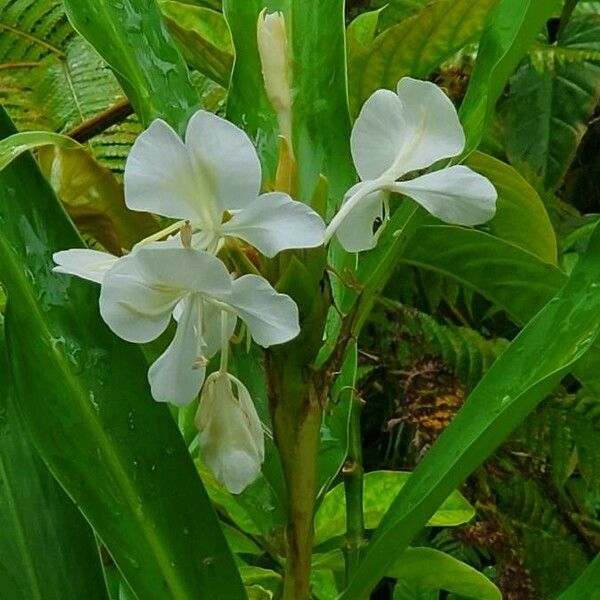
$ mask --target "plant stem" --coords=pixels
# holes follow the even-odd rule
[[[275,441],[280,453],[288,495],[288,518],[285,535],[286,559],[284,578],[283,600],[309,600],[311,563],[314,533],[314,520],[316,489],[316,466],[320,441],[321,413],[321,402],[316,392],[318,388],[295,362],[279,356],[277,361],[271,355],[268,366],[270,394],[270,405],[273,422]]]
[[[120,100],[105,110],[84,121],[66,133],[66,135],[81,143],[85,142],[104,131],[113,125],[121,122],[133,113],[133,109],[130,103],[127,99]]]
[[[344,549],[346,572],[346,582],[350,579],[360,560],[362,552],[367,544],[365,533],[363,506],[363,477],[364,473],[362,461],[362,450],[360,428],[360,416],[365,402],[353,391],[353,397],[349,428],[349,440],[347,460],[342,470],[345,491],[346,511],[346,531]]]

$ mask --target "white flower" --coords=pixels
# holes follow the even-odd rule
[[[270,257],[285,249],[317,247],[323,243],[324,222],[308,205],[292,200],[286,193],[274,192],[259,195],[261,180],[261,167],[254,147],[246,134],[230,122],[205,111],[198,111],[189,120],[184,143],[172,128],[162,120],[156,120],[135,141],[126,164],[124,177],[126,205],[131,209],[150,212],[171,218],[189,220],[194,231],[193,246],[214,253],[218,249],[220,240],[227,236],[239,238],[253,245],[263,254]],[[225,211],[234,216],[228,220],[224,219]]]
[[[220,482],[232,493],[237,494],[241,492],[259,476],[264,456],[264,436],[261,423],[248,391],[240,381],[227,373],[220,371],[209,375],[202,391],[199,408],[196,417],[196,424],[199,431],[199,443],[201,457],[206,465]],[[234,394],[232,382],[236,389]]]
[[[348,251],[363,251],[375,246],[378,236],[373,232],[374,220],[386,217],[389,193],[396,192],[409,196],[436,217],[448,223],[467,225],[480,224],[492,218],[495,212],[496,190],[487,179],[464,166],[452,166],[410,179],[397,181],[410,173],[431,166],[439,160],[459,155],[465,147],[465,137],[455,109],[451,101],[435,84],[406,77],[398,82],[397,93],[387,90],[378,90],[366,101],[354,125],[351,137],[351,152],[361,182],[350,189],[340,210],[327,228],[326,241],[336,232],[341,245]]]
[[[180,247],[165,247],[165,243],[144,245],[117,263],[104,275],[100,296],[100,312],[106,323],[120,337],[133,343],[144,343],[154,340],[164,332],[173,315],[177,322],[176,333],[169,347],[151,366],[148,374],[153,399],[183,405],[191,401],[198,393],[203,383],[207,359],[214,355],[232,335],[238,317],[245,323],[252,338],[263,347],[287,342],[299,334],[299,320],[297,306],[289,296],[277,293],[264,278],[254,275],[245,275],[233,281],[223,262],[203,250]]]
[[[59,273],[75,275],[81,278],[97,283],[101,283],[106,273],[120,258],[109,253],[86,249],[69,249],[71,250],[60,251],[53,254],[53,259],[57,266],[53,268],[54,272]]]

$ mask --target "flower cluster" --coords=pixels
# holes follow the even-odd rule
[[[206,463],[231,492],[238,493],[257,477],[264,456],[262,427],[245,386],[227,373],[227,350],[239,318],[256,344],[266,347],[290,341],[300,332],[297,306],[289,296],[276,292],[265,278],[250,273],[236,278],[218,256],[226,238],[236,238],[250,244],[268,258],[285,249],[316,247],[323,243],[325,224],[311,208],[277,192],[260,195],[261,167],[253,145],[245,133],[224,119],[200,110],[189,121],[184,142],[166,122],[157,119],[137,139],[128,158],[124,176],[126,205],[132,210],[149,211],[178,221],[159,233],[137,244],[130,253],[120,258],[95,250],[75,249],[55,253],[56,271],[72,274],[101,284],[100,314],[115,334],[130,342],[143,343],[157,339],[168,327],[172,317],[176,322],[175,336],[163,354],[150,366],[148,376],[153,399],[184,406],[193,400],[204,386],[197,417],[201,451]],[[221,356],[220,371],[204,384],[207,362],[220,350]]]
[[[122,258],[94,250],[72,249],[54,254],[55,271],[70,274],[101,284],[100,315],[115,334],[135,344],[153,341],[166,331],[172,319],[176,322],[175,334],[165,352],[150,366],[148,377],[153,399],[185,406],[202,391],[196,420],[202,458],[218,479],[233,493],[239,493],[258,476],[265,455],[262,425],[246,387],[227,371],[229,343],[240,320],[255,343],[265,347],[286,342],[297,336],[300,330],[297,305],[289,296],[279,293],[260,275],[231,273],[219,256],[228,237],[251,245],[268,258],[284,250],[317,247],[336,236],[345,250],[355,252],[374,248],[382,227],[373,232],[377,218],[385,225],[391,193],[409,196],[436,217],[448,223],[471,225],[485,222],[494,215],[496,191],[488,180],[464,166],[450,166],[425,174],[417,173],[439,161],[459,155],[465,147],[464,134],[451,101],[433,84],[404,77],[398,84],[397,93],[380,89],[367,100],[352,130],[351,151],[361,181],[349,190],[339,211],[327,226],[312,209],[281,192],[260,194],[262,167],[248,135],[231,123],[201,110],[191,117],[183,141],[167,123],[157,119],[138,137],[127,160],[124,179],[126,204],[131,210],[146,211],[174,220],[167,228],[139,243]],[[205,379],[208,361],[220,351],[220,368]]]

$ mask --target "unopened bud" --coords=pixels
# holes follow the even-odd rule
[[[258,48],[267,96],[277,115],[281,135],[291,141],[291,96],[289,74],[289,61],[288,42],[284,15],[280,12],[275,12],[268,15],[265,8],[259,15],[257,26],[257,34]]]

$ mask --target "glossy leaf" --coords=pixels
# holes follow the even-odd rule
[[[55,476],[79,506],[105,544],[134,592],[145,600],[210,596],[216,588],[232,598],[244,598],[243,589],[207,495],[197,476],[191,459],[166,406],[151,401],[146,374],[147,365],[139,349],[116,338],[102,323],[97,308],[98,289],[93,284],[52,273],[52,252],[81,245],[80,239],[30,157],[22,156],[0,174],[0,278],[8,293],[7,332],[11,362],[19,400],[32,438]],[[0,133],[11,134],[13,128],[4,114],[0,120]]]
[[[421,228],[402,256],[402,261],[417,267],[428,269],[449,277],[484,296],[507,312],[516,323],[524,324],[551,298],[567,278],[558,268],[501,239],[477,230],[445,225],[428,225]]]
[[[364,101],[376,90],[382,88],[394,89],[400,78],[408,75],[413,77],[426,79],[440,64],[454,55],[462,48],[477,39],[490,9],[499,0],[440,0],[425,5],[418,13],[385,30],[353,57],[349,64],[349,80],[351,108],[353,114],[357,114]]]
[[[588,351],[600,331],[600,227],[596,227],[590,245],[563,288],[528,324],[488,371],[450,424],[422,460],[392,504],[371,541],[368,551],[341,597],[345,599],[365,596],[385,573],[397,554],[405,548],[451,491],[473,472],[559,382],[573,364]]]
[[[195,6],[172,0],[164,0],[160,2],[160,7],[170,31],[179,44],[184,57],[191,66],[223,86],[227,87],[233,62],[233,48],[228,27],[222,13],[203,7]]]
[[[74,149],[81,148],[80,144],[71,138],[57,133],[40,131],[34,131],[32,132],[26,132],[16,133],[0,141],[0,171],[7,167],[12,161],[25,152],[44,146],[53,144],[66,149]]]
[[[554,8],[553,3],[546,0],[501,0],[496,8],[490,12],[480,39],[477,59],[467,92],[460,109],[460,114],[467,138],[467,154],[476,148],[482,139],[492,112],[509,78],[549,17],[553,14]]]
[[[11,600],[108,600],[108,595],[104,583],[99,554],[91,528],[45,466],[33,445],[22,419],[10,376],[5,344],[3,324],[0,317],[0,530],[0,575],[2,596]]]
[[[497,587],[484,575],[472,567],[441,551],[426,547],[409,547],[397,557],[395,561],[387,567],[386,577],[398,579],[397,584],[406,594],[398,598],[412,598],[421,591],[428,592],[434,592],[434,596],[437,600],[439,591],[445,591],[476,600],[501,600],[501,594]],[[323,555],[315,555],[314,568],[320,570],[326,568],[340,572],[344,570],[344,559],[341,551],[337,550]]]
[[[163,21],[162,16],[155,2],[142,0],[100,0],[93,2],[82,0],[65,0],[64,4],[70,21],[77,31],[93,45],[96,50],[113,69],[142,123],[146,126],[157,117],[163,117],[182,133],[191,114],[198,103],[198,96],[190,80],[185,61],[177,49]]]
[[[535,255],[543,261],[553,264],[557,263],[557,246],[556,235],[543,202],[537,193],[517,171],[508,165],[483,153],[474,153],[466,161],[467,165],[490,180],[498,192],[497,208],[495,217],[484,226],[495,236],[510,242]]]
[[[363,505],[365,520],[366,529],[375,529],[379,524],[389,505],[408,480],[410,473],[397,471],[373,471],[366,474],[364,479]],[[318,544],[332,537],[342,535],[345,531],[346,522],[344,488],[343,484],[339,484],[327,493],[317,513],[315,521],[315,543]],[[458,491],[454,491],[450,495],[428,521],[427,525],[433,527],[445,527],[462,525],[474,517],[475,511],[471,505]]]

